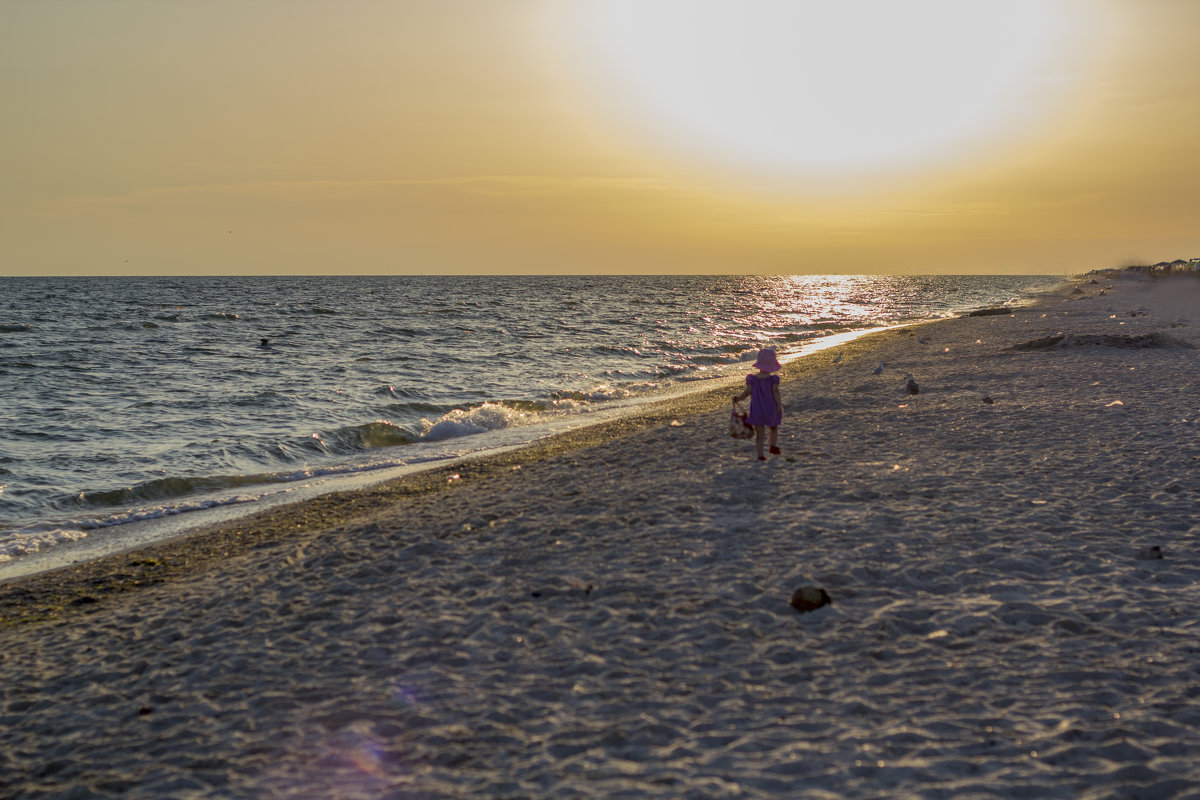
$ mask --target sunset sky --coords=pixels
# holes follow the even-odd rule
[[[0,0],[0,276],[77,274],[508,273],[1072,273],[1098,267],[1200,256],[1200,4],[1191,0],[852,0],[738,0]]]

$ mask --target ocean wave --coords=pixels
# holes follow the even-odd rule
[[[629,398],[639,392],[648,392],[658,388],[659,384],[651,382],[641,382],[618,386],[606,383],[599,384],[586,390],[566,390],[554,392],[553,396],[557,404],[562,401],[571,401],[593,403],[598,403]]]
[[[454,409],[435,421],[422,420],[422,440],[435,441],[473,435],[537,422],[545,407],[537,403],[521,401],[500,402],[489,402],[467,409]]]
[[[450,411],[458,407],[454,405],[415,401],[417,402],[407,402],[391,403],[383,407],[382,410],[392,413],[398,414],[413,413],[426,414],[433,413],[442,414]]]
[[[156,479],[125,488],[81,492],[73,497],[70,503],[58,504],[61,509],[68,505],[76,508],[97,509],[126,507],[127,510],[104,517],[82,520],[59,521],[44,527],[93,529],[168,516],[225,505],[250,502],[263,496],[263,491],[244,491],[256,487],[266,487],[324,477],[359,473],[403,465],[410,462],[405,459],[379,459],[368,464],[358,463],[329,464],[318,466],[303,465],[291,470],[230,475],[194,476],[175,476]],[[359,440],[373,442],[378,447],[391,446],[383,443],[391,438],[372,439],[372,433],[363,433]],[[38,527],[23,529],[21,533],[42,530]],[[370,424],[356,428],[371,429]]]
[[[148,521],[218,507],[251,502],[260,499],[261,495],[238,495],[219,498],[209,497],[186,502],[130,509],[104,517],[78,520],[61,520],[56,523],[4,533],[0,545],[0,563],[30,555],[44,549],[83,539],[93,531],[135,522]]]
[[[337,310],[322,306],[309,304],[311,305],[291,305],[286,307],[282,306],[270,310],[265,313],[268,315],[304,316],[325,315],[337,315],[339,312]]]
[[[289,399],[286,395],[272,389],[263,389],[251,394],[230,397],[227,402],[230,407],[240,407],[259,408],[276,405],[285,404]]]
[[[600,355],[634,356],[640,359],[647,358],[661,357],[665,352],[656,346],[644,344],[636,345],[625,345],[599,344],[592,347],[591,351]]]
[[[700,352],[689,357],[693,363],[700,365],[725,364],[735,363],[748,360],[753,360],[757,353],[757,349],[749,350],[739,347],[734,349],[722,352]]]
[[[25,323],[0,323],[0,332],[5,333],[27,332],[33,330],[33,325]]]
[[[404,445],[413,442],[416,438],[412,432],[389,421],[377,420],[366,424],[347,426],[319,435],[319,440],[331,454],[342,454],[357,451]]]
[[[213,492],[279,481],[280,473],[264,473],[262,474],[204,476],[174,476],[155,479],[119,489],[80,492],[75,498],[77,505],[85,507],[114,507],[178,497],[205,492]]]
[[[17,558],[30,555],[43,549],[64,544],[84,538],[88,535],[88,531],[78,528],[53,528],[48,530],[14,534],[9,535],[6,539],[0,542],[0,563],[5,563]]]

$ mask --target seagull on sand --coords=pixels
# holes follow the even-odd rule
[[[884,365],[882,361],[879,361],[878,365],[872,370],[873,374],[877,376],[881,376],[884,371]]]
[[[911,373],[906,376],[906,391],[908,395],[916,395],[920,392],[919,387]]]
[[[920,336],[917,336],[917,342],[920,344],[924,345],[928,344],[928,340]]]
[[[843,356],[843,354],[839,352],[836,357],[831,362],[836,365],[841,363]]]

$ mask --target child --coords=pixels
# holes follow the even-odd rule
[[[746,423],[754,426],[757,453],[759,460],[766,460],[763,450],[764,438],[764,427],[769,427],[769,453],[779,455],[781,451],[777,446],[777,430],[782,418],[782,404],[779,391],[780,376],[770,374],[781,370],[774,348],[764,348],[759,351],[754,367],[760,372],[746,376],[746,390],[732,399],[734,403],[750,396],[750,408]]]

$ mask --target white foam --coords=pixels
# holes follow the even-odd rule
[[[168,504],[134,508],[104,517],[89,519],[67,519],[0,534],[0,564],[18,557],[27,556],[52,547],[84,539],[93,531],[131,523],[154,520],[201,510],[250,502],[260,499],[263,495],[240,494],[232,497],[208,497],[189,501],[185,500]]]
[[[53,529],[25,533],[9,534],[5,540],[0,542],[0,563],[6,563],[16,558],[30,555],[43,549],[82,539],[88,535],[87,531],[76,528],[51,528]]]
[[[466,410],[454,409],[435,421],[422,420],[422,439],[428,441],[438,441],[504,429],[534,423],[538,418],[537,414],[496,403],[485,403],[480,406]]]

